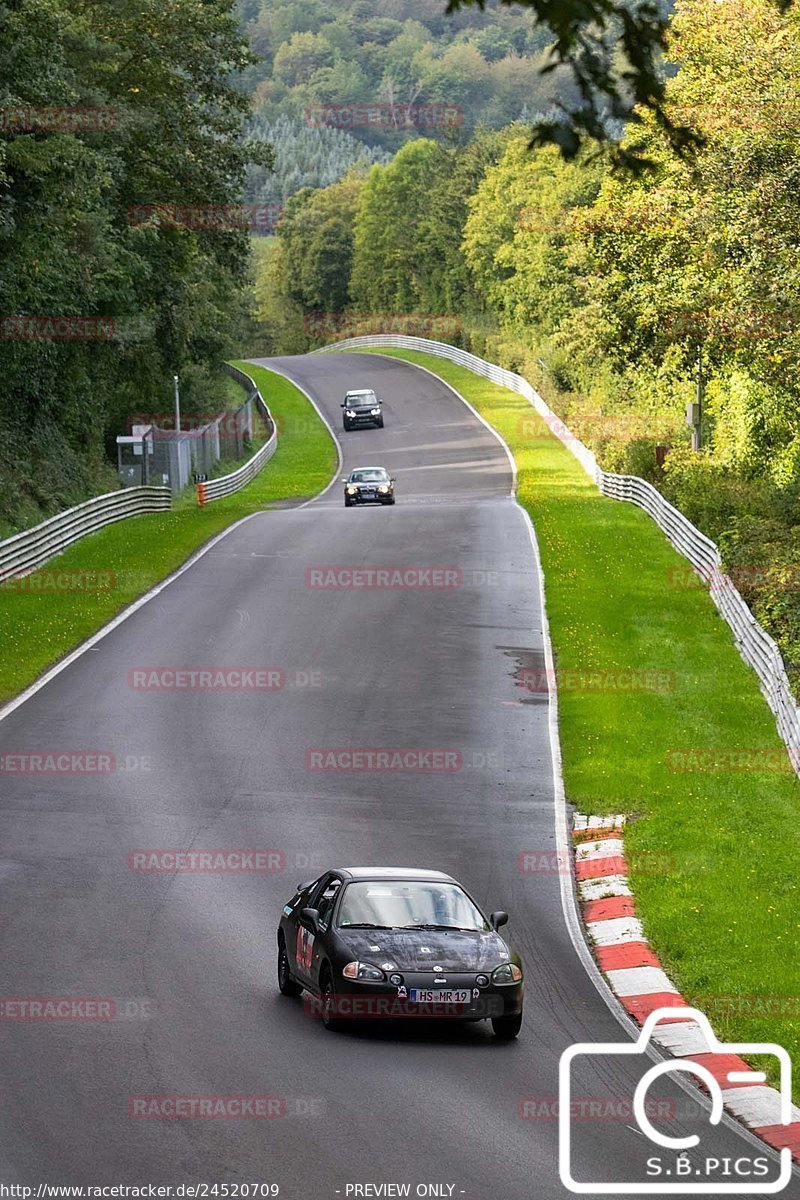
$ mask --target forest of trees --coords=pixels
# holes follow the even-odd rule
[[[355,168],[333,188],[301,192],[290,202],[275,246],[263,261],[257,294],[263,338],[284,350],[302,350],[324,338],[379,327],[384,314],[433,314],[462,327],[457,339],[469,349],[525,373],[610,468],[645,475],[719,542],[753,609],[782,645],[796,680],[800,675],[800,535],[796,524],[800,494],[800,272],[800,15],[794,7],[783,17],[769,0],[688,0],[679,6],[670,37],[670,54],[681,69],[668,85],[668,110],[707,139],[694,164],[675,157],[657,123],[647,116],[626,134],[626,144],[650,157],[655,170],[634,180],[608,168],[607,158],[587,156],[566,164],[554,148],[530,152],[528,130],[521,126],[479,133],[467,146],[448,146],[427,137],[408,142],[389,164]],[[698,353],[704,388],[703,449],[691,452],[684,408],[695,396]],[[350,314],[324,323],[310,316],[319,312]],[[656,444],[669,447],[663,468],[657,465]]]
[[[270,145],[275,159],[271,165],[252,164],[248,169],[246,191],[248,202],[283,206],[288,199],[303,188],[323,188],[338,181],[355,165],[389,161],[392,154],[378,146],[368,146],[346,130],[326,127],[313,128],[298,119],[284,116],[268,121],[263,108],[247,124],[251,136]]]
[[[250,102],[232,81],[255,61],[238,28],[232,1],[204,4],[165,0],[0,0],[0,362],[0,531],[14,529],[116,482],[106,451],[131,411],[169,411],[173,373],[181,372],[185,408],[204,410],[218,393],[222,360],[240,349],[246,318],[243,288],[249,272],[248,232],[236,227],[209,229],[152,215],[150,206],[176,204],[205,211],[240,201],[247,161],[267,154],[241,140]],[[14,319],[22,314],[88,319],[76,334],[34,337]],[[131,219],[138,205],[145,215]]]
[[[473,6],[448,15],[441,0],[361,0],[239,0],[240,19],[259,61],[247,70],[241,85],[253,91],[254,110],[252,129],[260,135],[276,135],[276,175],[251,171],[246,198],[261,201],[285,200],[292,190],[332,182],[331,171],[338,167],[337,179],[360,160],[379,161],[424,130],[436,140],[467,142],[476,127],[500,128],[518,119],[534,119],[551,113],[554,99],[575,99],[567,70],[540,74],[553,34],[522,8],[491,3],[483,10]],[[352,117],[352,106],[378,106],[372,121]],[[440,105],[454,110],[448,117],[439,115]]]

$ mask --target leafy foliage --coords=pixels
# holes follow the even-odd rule
[[[246,73],[244,84],[253,91],[258,119],[272,126],[282,116],[304,121],[310,106],[363,104],[388,106],[448,104],[460,108],[463,121],[455,131],[435,122],[426,128],[424,114],[408,128],[399,128],[388,119],[352,129],[354,136],[369,145],[394,150],[423,133],[438,140],[466,139],[477,126],[500,128],[523,116],[551,113],[555,99],[567,101],[578,96],[566,68],[542,75],[547,48],[553,43],[553,33],[528,14],[492,3],[486,10],[470,9],[446,15],[439,0],[383,0],[379,13],[364,0],[260,0],[259,4],[246,1],[239,5],[243,25],[261,61]],[[294,146],[284,148],[289,160],[278,168],[288,174],[294,166]],[[316,181],[306,176],[302,186],[314,186]]]
[[[34,122],[22,127],[6,116],[0,127],[0,315],[104,316],[114,322],[116,335],[110,340],[0,340],[3,392],[0,396],[0,520],[11,526],[79,499],[99,481],[108,483],[104,442],[123,430],[127,412],[167,408],[175,370],[185,374],[184,402],[187,410],[208,404],[221,359],[231,350],[242,320],[241,287],[249,269],[246,231],[172,227],[156,219],[138,222],[129,216],[137,204],[227,205],[238,201],[249,156],[268,160],[263,148],[244,145],[240,136],[249,101],[229,81],[254,60],[236,27],[233,0],[113,0],[0,0],[0,108],[5,114],[29,106],[104,111],[112,118],[91,128],[48,128]]]

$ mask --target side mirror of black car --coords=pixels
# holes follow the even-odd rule
[[[346,478],[342,478],[341,481],[341,483],[346,484],[348,483],[348,479]]]
[[[347,406],[347,402],[346,401],[342,401],[340,407],[344,408]]]
[[[390,483],[392,483],[396,482],[396,478],[394,477],[390,477]]]
[[[299,914],[300,919],[309,924],[314,932],[317,932],[319,927],[319,912],[316,908],[307,907],[302,909]]]
[[[490,915],[490,924],[495,931],[500,927],[506,924],[509,919],[508,913],[503,911],[496,911]]]

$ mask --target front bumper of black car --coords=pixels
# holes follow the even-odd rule
[[[377,425],[381,419],[380,415],[364,414],[366,415],[360,415],[346,416],[344,419],[347,425],[351,427],[373,425]]]
[[[523,1010],[524,982],[502,986],[491,983],[480,987],[476,982],[476,973],[447,973],[447,984],[433,984],[430,973],[398,972],[403,978],[402,985],[346,979],[341,976],[337,980],[331,1016],[354,1019],[431,1018],[447,1018],[459,1020],[480,1020],[519,1015]],[[311,1009],[321,1008],[321,1002],[312,997],[310,1004]],[[456,1001],[452,997],[453,992],[460,996]]]
[[[393,498],[393,492],[383,493],[363,493],[360,491],[354,494],[345,493],[345,498],[348,503],[355,504],[379,503],[383,504],[390,503]]]

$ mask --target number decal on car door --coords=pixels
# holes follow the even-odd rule
[[[309,975],[311,971],[312,953],[315,939],[315,935],[304,927],[299,926],[298,930],[296,948],[296,964],[299,970]]]

